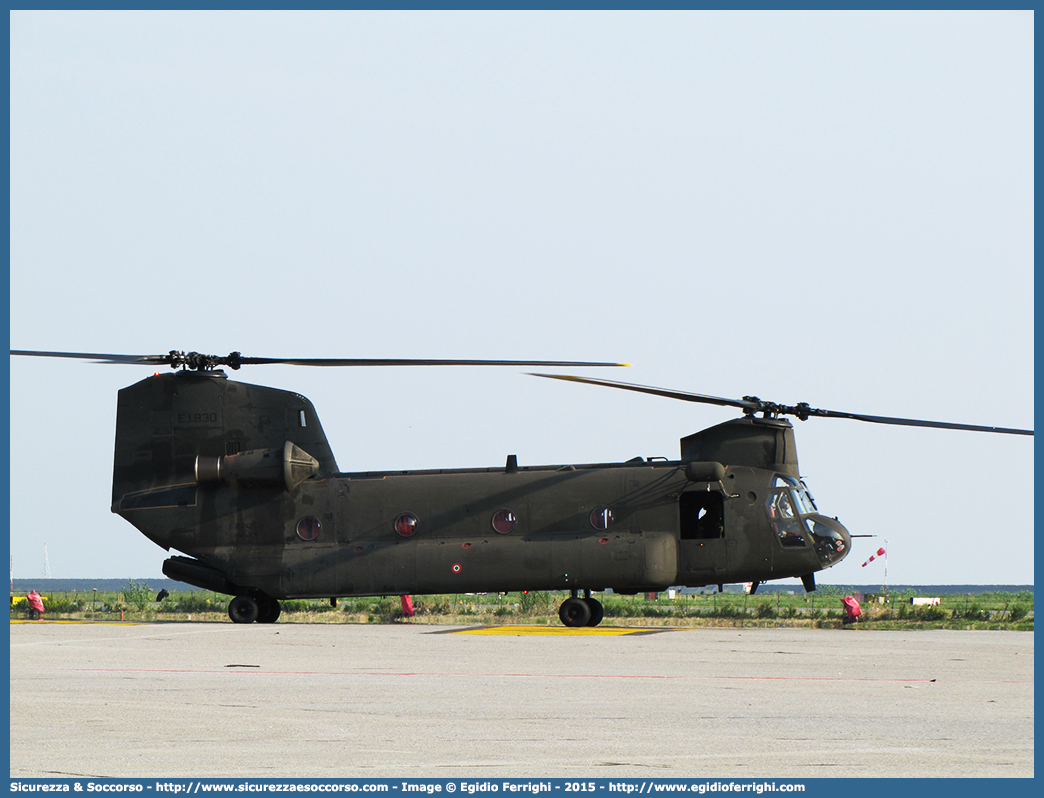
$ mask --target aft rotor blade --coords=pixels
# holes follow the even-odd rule
[[[281,364],[325,367],[330,366],[489,366],[537,366],[594,367],[625,367],[631,364],[608,362],[546,361],[499,360],[383,359],[366,358],[358,359],[330,358],[261,358],[244,356],[238,359],[242,365],[265,364]]]
[[[533,376],[610,387],[687,401],[742,408],[754,412],[758,411],[762,408],[756,403],[744,400],[738,400],[634,384],[614,381],[568,375],[560,375],[529,373]]]
[[[136,364],[140,365],[165,364],[170,362],[170,355],[145,356],[122,354],[79,353],[21,350],[10,350],[11,355],[42,357],[85,359],[100,363],[115,364]]]
[[[11,350],[11,355],[82,359],[105,364],[126,364],[186,366],[193,368],[213,368],[225,365],[237,370],[241,365],[275,364],[326,367],[406,366],[504,366],[539,367],[622,367],[630,364],[609,362],[510,360],[438,359],[324,358],[280,358],[246,357],[237,352],[224,356],[203,356],[196,353],[172,352],[161,355],[144,355],[54,352],[48,351]]]

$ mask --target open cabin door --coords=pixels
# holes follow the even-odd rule
[[[722,492],[696,488],[681,492],[679,499],[679,576],[685,585],[717,584],[725,580],[728,571],[727,540],[728,531],[725,527],[724,496]]]

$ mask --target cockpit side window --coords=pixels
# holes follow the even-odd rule
[[[782,489],[775,492],[774,495],[775,499],[772,505],[775,517],[792,518],[795,514],[789,490]]]
[[[797,513],[805,512],[804,503],[806,499],[805,494],[799,489],[797,481],[790,478],[777,476],[774,481],[773,488],[767,500],[766,509],[772,526],[777,535],[782,546],[790,548],[807,547],[807,542],[804,535],[804,525]]]

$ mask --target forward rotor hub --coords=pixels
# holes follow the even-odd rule
[[[242,365],[241,352],[233,352],[226,356],[204,355],[197,352],[183,352],[175,350],[171,350],[168,355],[170,368],[185,368],[197,371],[206,371],[213,370],[221,366],[226,366],[237,371]]]

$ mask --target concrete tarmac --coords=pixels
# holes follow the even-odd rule
[[[494,778],[498,777],[691,778],[716,777],[1033,777],[1033,633],[706,628],[636,633],[632,630],[511,627],[492,632],[425,625],[233,624],[217,623],[102,624],[37,622],[11,624],[11,777]]]

